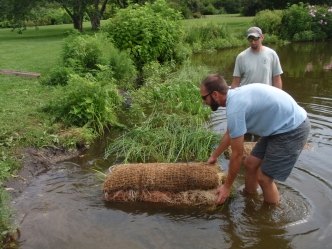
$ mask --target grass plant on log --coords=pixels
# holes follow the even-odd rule
[[[105,157],[114,157],[116,161],[121,161],[125,163],[132,162],[178,162],[205,161],[209,156],[213,146],[217,144],[219,140],[218,135],[206,129],[203,121],[192,116],[181,116],[174,114],[158,114],[156,113],[149,116],[147,120],[140,125],[129,131],[113,141],[106,150]]]

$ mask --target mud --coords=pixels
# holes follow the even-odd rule
[[[57,148],[50,147],[48,148],[37,149],[35,148],[27,148],[22,151],[22,158],[21,160],[22,166],[19,172],[16,174],[4,184],[5,189],[11,194],[13,198],[19,196],[24,190],[33,180],[37,176],[48,171],[53,167],[56,167],[57,163],[66,160],[73,158],[77,156],[84,151],[84,149],[78,150],[68,150]]]

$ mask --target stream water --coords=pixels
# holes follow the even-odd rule
[[[82,157],[60,163],[54,168],[38,177],[13,203],[21,233],[19,248],[26,249],[51,249],[60,248],[99,249],[106,248],[123,249],[156,248],[160,249],[227,248],[267,248],[272,249],[289,248],[293,249],[320,248],[332,248],[332,82],[332,42],[308,44],[292,44],[281,47],[273,47],[279,55],[284,72],[283,76],[284,90],[291,94],[308,112],[312,125],[308,143],[310,147],[303,151],[291,175],[286,182],[279,185],[282,198],[280,206],[272,208],[263,204],[261,196],[250,198],[245,197],[240,194],[231,199],[221,209],[170,207],[140,203],[105,203],[102,199],[101,182],[91,168],[98,166],[106,168],[107,164],[103,159],[103,141],[95,145]],[[222,72],[227,80],[231,81],[235,57],[243,48],[220,51],[210,54],[195,55],[193,63],[209,65],[212,71]],[[244,184],[242,172],[236,182],[237,186]]]

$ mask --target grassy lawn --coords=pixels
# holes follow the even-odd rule
[[[9,69],[23,71],[32,71],[42,73],[46,72],[58,62],[59,58],[63,39],[72,28],[68,25],[60,25],[58,26],[49,26],[41,27],[37,29],[33,28],[29,28],[21,34],[14,32],[9,29],[4,29],[0,30],[1,37],[0,42],[0,52],[1,56],[0,65],[0,69]]]
[[[210,23],[215,24],[226,25],[224,26],[228,27],[229,31],[233,33],[243,33],[247,30],[250,25],[252,20],[253,20],[253,17],[245,17],[241,16],[238,14],[224,14],[222,15],[216,15],[206,16],[202,18],[198,19],[189,19],[183,20],[184,26],[185,28],[189,29],[193,27],[202,26],[210,24]]]
[[[0,118],[2,121],[0,124],[0,147],[1,151],[0,164],[1,168],[7,168],[17,149],[23,146],[39,145],[43,139],[42,135],[46,129],[44,120],[38,110],[50,97],[52,92],[49,88],[42,86],[37,78],[27,78],[0,74],[0,100],[1,104],[0,113]],[[40,27],[39,29],[29,28],[21,34],[13,32],[9,29],[0,29],[0,69],[39,72],[42,76],[58,63],[60,56],[62,43],[68,31],[72,30],[71,25],[60,25],[58,26],[50,26]],[[7,175],[0,169],[0,180],[4,180]]]

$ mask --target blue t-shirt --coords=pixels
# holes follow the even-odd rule
[[[262,136],[268,136],[287,132],[296,128],[306,119],[307,115],[306,111],[296,103],[294,99],[289,94],[282,90],[275,87],[259,83],[254,83],[247,85],[228,90],[226,106],[227,125],[231,139],[244,135],[246,133],[250,133]]]

